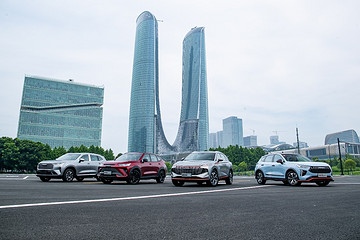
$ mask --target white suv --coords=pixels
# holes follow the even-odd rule
[[[294,186],[299,185],[303,182],[314,182],[320,186],[325,186],[329,184],[333,180],[332,171],[331,167],[327,163],[321,162],[313,162],[308,158],[299,154],[280,154],[276,153],[274,154],[269,154],[262,157],[260,159],[257,163],[255,169],[255,177],[258,184],[265,184],[267,180],[272,180],[283,181],[284,184]]]

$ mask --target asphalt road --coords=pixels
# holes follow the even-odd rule
[[[199,186],[195,184],[187,183],[182,187],[172,186],[169,176],[164,184],[158,184],[153,180],[142,181],[137,185],[129,185],[124,182],[117,182],[107,185],[91,180],[67,183],[57,180],[43,183],[34,175],[2,175],[0,177],[0,239],[360,239],[360,176],[336,176],[334,181],[326,187],[319,187],[314,184],[304,184],[299,187],[284,186],[281,182],[269,182],[264,186],[257,185],[253,178],[236,177],[233,185],[229,186],[222,183],[216,187]]]

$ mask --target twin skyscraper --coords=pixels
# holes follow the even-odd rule
[[[208,150],[209,125],[206,65],[205,44],[204,27],[199,27],[193,28],[185,37],[183,41],[182,69],[182,96],[180,121],[177,136],[173,145],[169,144],[165,136],[162,125],[161,118],[159,94],[159,75],[158,52],[158,22],[154,15],[147,11],[139,15],[136,21],[137,26],[136,33],[130,105],[129,124],[128,147],[128,152],[148,152],[162,154],[181,153],[202,150]]]

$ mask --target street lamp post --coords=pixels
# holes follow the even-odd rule
[[[345,175],[343,173],[343,168],[341,156],[340,142],[339,138],[337,138],[338,144],[339,156],[341,171],[341,175]]]

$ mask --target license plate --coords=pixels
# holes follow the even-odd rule
[[[110,171],[104,171],[104,175],[111,175],[113,173]]]
[[[327,174],[318,174],[318,177],[327,177]]]
[[[190,173],[182,173],[182,177],[191,177],[193,175]]]

